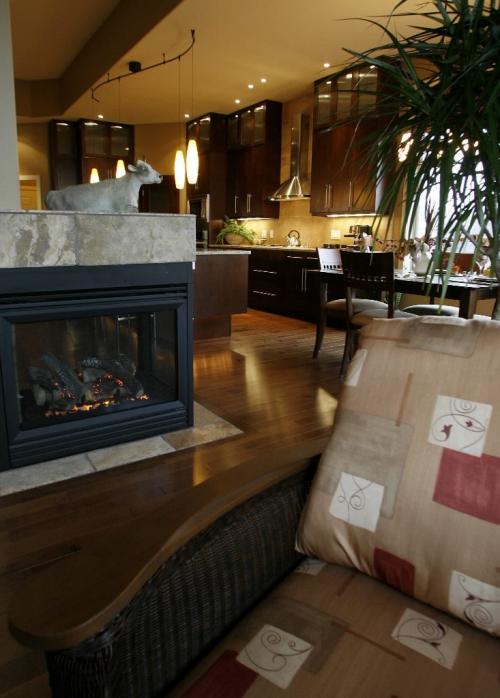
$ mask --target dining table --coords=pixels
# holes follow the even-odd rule
[[[489,277],[458,275],[451,275],[446,288],[445,297],[459,301],[459,316],[468,319],[473,317],[479,300],[492,299],[497,298],[499,286],[498,280]],[[410,276],[395,272],[395,291],[400,293],[427,296],[431,297],[431,302],[442,297],[443,278],[436,274],[430,283],[425,277]],[[344,284],[343,274],[341,270],[308,270],[308,274],[319,274],[320,280],[320,304],[326,302],[329,296],[329,290],[343,290]]]

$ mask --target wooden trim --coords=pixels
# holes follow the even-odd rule
[[[320,454],[326,445],[327,439],[318,439],[297,447],[272,451],[267,459],[250,460],[206,481],[173,499],[152,513],[110,530],[105,537],[101,534],[81,538],[74,541],[80,552],[60,561],[26,582],[14,596],[9,609],[9,626],[12,633],[20,643],[45,650],[55,650],[75,646],[101,629],[119,613],[162,564],[195,535],[204,530],[224,514],[250,498],[307,467],[312,458]]]

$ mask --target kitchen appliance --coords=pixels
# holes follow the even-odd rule
[[[196,216],[196,246],[199,248],[204,248],[208,247],[210,213],[210,195],[206,194],[188,198],[187,205],[188,213]]]
[[[280,201],[278,202],[300,200],[310,198],[310,183],[308,180],[308,164],[310,121],[310,115],[307,113],[299,113],[294,116],[291,131],[290,176],[269,198],[272,201]]]

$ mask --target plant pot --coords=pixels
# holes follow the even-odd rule
[[[244,240],[243,236],[240,235],[235,233],[229,233],[225,236],[225,240],[227,244],[232,245],[240,245],[242,244]]]

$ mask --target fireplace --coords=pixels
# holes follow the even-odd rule
[[[191,264],[184,262],[90,267],[52,267],[21,269],[0,269],[0,469],[23,466],[184,428],[192,425]]]

